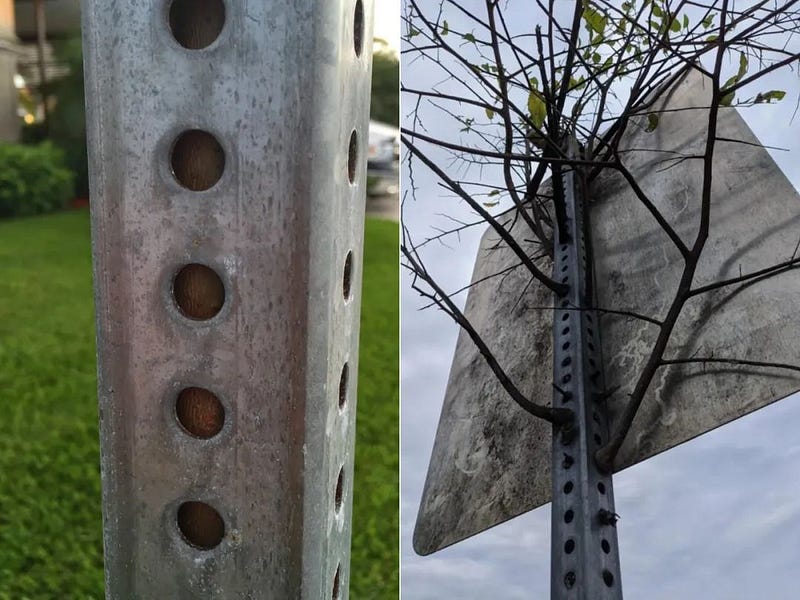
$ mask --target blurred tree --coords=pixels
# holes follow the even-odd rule
[[[49,82],[47,92],[54,104],[49,116],[49,137],[55,145],[64,151],[66,166],[75,173],[75,188],[77,197],[88,198],[88,173],[85,119],[83,70],[81,36],[77,33],[62,40],[52,42],[55,55],[58,61],[68,67],[69,71],[67,75]]]
[[[399,61],[396,55],[390,50],[376,48],[373,57],[372,88],[370,119],[397,126],[399,123]]]

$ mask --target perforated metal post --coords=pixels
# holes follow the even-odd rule
[[[244,2],[225,0],[149,0],[138,2],[83,1],[83,21],[98,347],[106,593],[112,599],[347,598],[348,591],[359,321],[372,35],[372,3],[367,0],[311,0]]]
[[[612,483],[612,477],[598,472],[593,454],[607,440],[608,432],[600,341],[599,320],[592,304],[592,263],[585,198],[576,171],[567,169],[563,177],[567,238],[561,238],[556,227],[554,278],[570,286],[566,297],[555,297],[554,326],[554,405],[573,409],[576,418],[573,427],[553,429],[552,499],[551,600],[622,600],[622,593]],[[571,149],[572,156],[576,156],[577,149],[573,141]]]

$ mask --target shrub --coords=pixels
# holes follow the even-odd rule
[[[0,144],[0,217],[26,216],[54,211],[65,207],[72,198],[74,189],[74,174],[64,166],[63,153],[49,142],[36,145]]]

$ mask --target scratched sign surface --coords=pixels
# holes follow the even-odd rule
[[[467,336],[460,332],[415,531],[414,546],[419,554],[429,554],[550,501],[551,427],[520,410],[501,389]],[[720,113],[717,136],[746,143],[718,142],[714,160],[710,235],[694,281],[696,287],[757,271],[792,258],[800,230],[800,197],[744,122],[733,108]],[[617,460],[618,471],[800,390],[800,374],[791,370],[695,363],[662,367],[656,375]],[[605,171],[593,184],[591,213],[598,305],[662,320],[674,296],[683,266],[681,255],[619,174]],[[709,357],[800,364],[800,341],[796,316],[800,307],[800,271],[788,270],[768,279],[727,287],[694,297],[685,305],[664,358]],[[710,83],[691,72],[658,100],[654,110],[665,110],[655,131],[647,132],[644,118],[631,124],[620,147],[638,150],[624,154],[624,161],[644,191],[688,245],[692,246],[698,229],[704,164],[699,160],[674,161],[678,155],[703,154],[707,128]],[[491,278],[471,288],[465,311],[521,390],[539,403],[550,403],[552,396],[552,346],[551,293],[528,283],[530,277],[519,268],[504,277]],[[648,357],[659,329],[657,324],[627,316],[608,314],[602,315],[602,347],[608,387],[620,386],[609,406],[613,423]],[[516,264],[514,255],[487,230],[479,250],[472,281],[481,280]],[[517,229],[518,239],[533,236]]]

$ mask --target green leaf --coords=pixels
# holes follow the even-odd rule
[[[494,189],[496,190],[492,190],[488,195],[489,197],[493,197],[498,195],[500,194],[500,190]]]
[[[483,206],[489,208],[491,208],[498,205],[499,203],[499,201],[495,201],[497,202],[483,202]]]
[[[495,114],[493,110],[489,108],[486,108],[485,111],[486,114],[489,119],[492,120]]]
[[[475,43],[476,43],[476,39],[472,33],[467,33],[462,35],[462,38],[468,42]]]
[[[648,113],[648,123],[646,128],[646,132],[653,132],[658,126],[660,118],[657,113]]]
[[[682,22],[684,30],[685,29],[689,29],[689,22],[688,15],[684,14],[683,18],[683,22]]]
[[[541,129],[547,116],[547,111],[545,103],[539,92],[534,89],[532,89],[529,94],[528,103],[528,110],[532,121],[536,128]]]
[[[662,9],[661,8],[658,4],[654,3],[652,7],[652,14],[657,17],[663,17],[664,14]]]
[[[706,38],[706,42],[711,43],[716,42],[717,38],[718,40],[718,35],[711,35]]]
[[[755,103],[769,103],[773,100],[780,101],[786,96],[786,92],[781,90],[771,90],[771,91],[760,93],[756,96]]]
[[[448,22],[444,19],[443,23],[441,35],[444,36],[448,35],[449,31],[449,27]]]
[[[670,26],[670,30],[674,32],[679,32],[681,29],[681,25],[677,18],[675,18],[671,21]]]
[[[735,92],[730,92],[724,95],[723,95],[720,101],[720,105],[728,107],[731,106],[735,96]]]
[[[599,34],[603,34],[607,24],[607,17],[597,10],[592,7],[590,3],[584,2],[583,17],[589,31],[593,31]]]
[[[598,64],[602,59],[601,55],[598,53],[593,53],[592,56],[592,61],[594,64]]]
[[[744,53],[740,53],[740,60],[739,69],[737,75],[737,81],[741,80],[742,77],[747,73],[748,67],[748,59]]]
[[[704,28],[707,29],[713,26],[713,15],[710,14],[704,18],[701,22]]]
[[[418,30],[412,27],[409,32],[408,34],[408,38],[411,38],[416,36],[420,34],[421,32]]]
[[[630,2],[623,2],[621,6],[622,6],[623,11],[627,13],[633,8],[633,4]]]
[[[579,79],[573,78],[575,77],[570,77],[569,90],[573,90],[577,91],[585,87],[585,76],[581,75]]]

